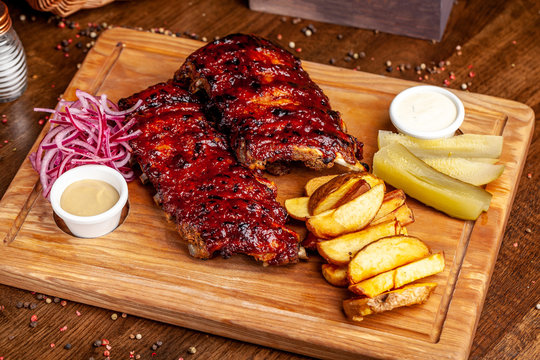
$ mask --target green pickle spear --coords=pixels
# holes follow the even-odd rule
[[[373,173],[391,185],[402,190],[409,195],[425,204],[456,218],[467,220],[475,220],[484,211],[488,211],[492,195],[483,189],[456,179],[437,171],[415,156],[402,145],[397,142],[381,148],[373,157]]]

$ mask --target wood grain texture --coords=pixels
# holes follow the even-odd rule
[[[320,259],[314,256],[310,261],[293,266],[264,268],[243,257],[202,261],[191,258],[175,232],[174,225],[166,222],[160,210],[154,205],[148,188],[136,182],[130,184],[130,215],[115,232],[97,239],[77,239],[58,230],[47,201],[38,196],[13,239],[6,238],[0,254],[5,260],[0,266],[5,284],[39,291],[77,301],[212,333],[323,358],[335,359],[361,355],[376,357],[436,359],[443,355],[456,359],[466,359],[513,197],[513,187],[522,168],[532,129],[532,110],[521,104],[496,98],[458,92],[471,116],[467,116],[462,131],[467,132],[500,133],[505,137],[505,151],[500,161],[507,166],[503,176],[486,188],[494,195],[490,210],[475,223],[451,219],[414,201],[409,202],[418,219],[409,229],[410,233],[421,238],[435,251],[444,251],[448,269],[433,278],[440,285],[426,304],[370,318],[358,325],[348,322],[341,312],[341,301],[350,295],[325,283],[320,274]],[[168,78],[188,54],[200,46],[200,42],[117,28],[103,33],[64,94],[70,100],[77,89],[107,93],[113,101]],[[369,162],[376,147],[376,130],[391,128],[385,109],[396,93],[414,84],[308,62],[303,66],[328,95],[334,106],[341,110],[350,133],[364,140],[366,158]],[[1,228],[6,231],[18,225],[11,219],[26,215],[19,211],[28,201],[21,196],[30,195],[38,177],[26,160],[0,203],[0,208],[9,216]],[[300,167],[287,176],[271,178],[277,183],[279,200],[301,195],[303,186],[308,179],[321,174]],[[147,299],[132,296],[138,292],[155,294]],[[103,287],[102,279],[115,283],[114,287]],[[401,339],[407,337],[407,346]],[[336,335],[329,339],[327,333]]]
[[[297,0],[293,2],[285,0],[250,0],[249,5],[252,10],[268,12],[281,15],[285,15],[338,24],[371,29],[400,35],[404,35],[431,40],[438,40],[442,38],[447,21],[454,2],[450,0],[409,0],[405,1],[393,0],[382,1],[360,0],[351,1],[343,0],[321,0],[317,1]]]
[[[141,27],[146,30],[163,28],[178,32],[213,38],[233,32],[249,32],[270,38],[286,47],[291,40],[303,51],[295,53],[303,59],[326,64],[333,58],[336,67],[354,69],[398,79],[419,81],[413,66],[424,63],[429,66],[442,60],[451,62],[446,71],[431,74],[423,82],[441,86],[451,70],[457,79],[449,84],[454,89],[467,82],[470,91],[514,100],[531,106],[537,115],[540,111],[540,90],[537,75],[540,71],[540,57],[538,15],[540,3],[530,0],[460,1],[455,3],[443,39],[436,43],[354,28],[306,20],[293,24],[290,17],[281,22],[281,16],[249,11],[246,0],[204,0],[179,2],[174,0],[139,1],[118,1],[99,9],[78,12],[67,20],[79,22],[84,29],[87,23],[105,22],[119,26]],[[129,315],[126,319],[110,320],[111,311],[69,301],[65,307],[36,300],[33,294],[0,284],[0,305],[5,305],[5,310],[0,313],[0,355],[10,359],[82,359],[103,357],[104,347],[95,348],[91,345],[96,339],[105,337],[111,341],[113,358],[129,358],[129,351],[134,350],[144,358],[187,359],[307,359],[299,355],[216,336]],[[537,331],[533,325],[538,316],[534,306],[538,300],[537,270],[539,266],[540,248],[537,241],[540,219],[539,175],[538,168],[540,157],[538,142],[540,129],[536,126],[515,198],[471,349],[470,360],[506,358],[525,360],[537,357]],[[77,71],[76,65],[84,60],[85,53],[72,45],[68,58],[54,48],[61,39],[72,38],[85,44],[91,40],[86,37],[75,39],[76,30],[59,29],[49,15],[32,11],[25,2],[5,0],[12,15],[14,25],[26,50],[30,76],[28,89],[20,99],[12,103],[0,105],[0,113],[10,120],[0,126],[0,195],[5,192],[42,128],[37,122],[44,115],[32,112],[34,106],[53,107]],[[16,301],[37,302],[37,310],[15,309]],[[301,29],[312,22],[318,31],[308,39],[301,33]],[[350,50],[366,52],[366,57],[348,62],[346,55]],[[29,319],[34,312],[40,317],[37,328],[28,327]],[[412,70],[396,71],[396,64],[412,64]],[[163,346],[155,352],[150,347],[157,340],[163,341]],[[393,72],[386,72],[384,64],[389,59],[393,64]],[[130,339],[129,334],[141,333],[143,338],[138,341]],[[73,343],[73,349],[68,351],[61,348],[67,342]],[[513,343],[514,335],[519,328],[519,343]],[[197,354],[187,353],[190,346],[197,347]],[[153,294],[137,293],[137,297],[149,297]],[[21,14],[27,15],[26,22],[19,19]],[[473,79],[468,76],[471,69],[476,75]],[[66,325],[68,329],[64,333],[58,330]],[[463,48],[461,54],[455,49],[459,45]],[[105,286],[115,286],[102,279]],[[48,347],[54,342],[57,348]]]

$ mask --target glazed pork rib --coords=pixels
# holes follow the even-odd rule
[[[364,166],[358,161],[362,159],[362,144],[344,132],[344,125],[339,113],[331,109],[328,98],[301,67],[300,60],[285,50],[264,39],[251,35],[233,34],[204,46],[190,55],[175,75],[174,81],[189,87],[192,92],[203,90],[208,97],[207,111],[217,124],[218,129],[228,135],[230,144],[240,162],[253,169],[266,169],[273,173],[284,173],[284,167],[293,161],[302,161],[309,167],[317,170],[330,167],[337,163],[355,169],[364,170]]]
[[[298,235],[284,226],[287,214],[276,200],[276,189],[272,183],[239,164],[231,152],[223,135],[216,131],[201,112],[201,104],[186,90],[170,82],[155,85],[141,92],[119,101],[120,108],[127,109],[141,99],[144,104],[125,121],[136,121],[134,128],[142,131],[142,135],[131,141],[134,157],[143,172],[154,187],[164,211],[176,220],[181,238],[187,240],[190,254],[196,257],[206,259],[219,252],[225,258],[237,253],[247,254],[267,264],[276,265],[298,262]]]

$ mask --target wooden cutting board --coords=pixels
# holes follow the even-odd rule
[[[434,252],[444,251],[447,266],[444,272],[429,279],[439,285],[426,304],[369,317],[359,324],[348,321],[342,313],[341,301],[350,296],[345,289],[334,288],[325,282],[320,273],[321,259],[316,255],[296,265],[266,268],[245,256],[204,261],[190,257],[184,243],[178,239],[174,225],[166,222],[163,212],[152,203],[152,189],[137,182],[130,183],[129,213],[123,224],[112,233],[98,239],[79,239],[64,233],[56,223],[49,203],[41,197],[37,176],[28,161],[24,162],[0,203],[0,234],[4,242],[0,245],[0,283],[224,336],[321,358],[336,359],[375,357],[398,359],[466,359],[485,297],[532,133],[534,116],[532,110],[523,104],[492,97],[455,91],[465,104],[466,116],[462,129],[466,133],[503,134],[504,146],[501,162],[506,166],[503,176],[486,187],[493,197],[490,209],[475,222],[452,219],[411,199],[407,202],[415,212],[416,222],[408,227],[409,233],[424,240]],[[118,28],[104,32],[65,92],[65,98],[72,99],[77,88],[100,94],[105,92],[113,101],[170,78],[189,53],[201,46],[200,42]],[[304,67],[328,95],[334,108],[341,112],[350,132],[365,143],[365,160],[370,163],[375,150],[378,129],[392,129],[387,110],[394,95],[415,83],[313,63],[305,62]],[[297,167],[290,175],[272,179],[278,184],[279,200],[302,195],[302,187],[309,178],[323,174]],[[334,168],[325,173],[339,172]]]

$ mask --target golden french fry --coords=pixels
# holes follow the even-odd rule
[[[322,273],[324,278],[331,284],[338,287],[345,287],[348,285],[347,272],[347,266],[339,266],[332,264],[322,264]]]
[[[339,175],[325,175],[327,176],[322,176],[310,179],[306,184],[305,186],[305,190],[306,194],[308,197],[310,196],[321,186],[334,178]]]
[[[296,197],[298,198],[293,198],[285,200],[285,208],[290,216],[295,219],[305,221],[309,216],[308,207],[309,197]]]
[[[394,284],[396,288],[398,288],[404,285],[425,277],[433,275],[443,271],[445,266],[444,254],[441,252],[400,267],[396,269]]]
[[[330,240],[322,241],[317,244],[317,249],[320,255],[329,262],[338,265],[347,265],[355,255],[359,251],[367,245],[383,237],[400,234],[402,229],[397,221],[388,221],[375,225],[366,227],[362,230],[355,232],[346,234]]]
[[[398,189],[385,193],[382,204],[379,210],[374,218],[372,222],[375,222],[380,219],[387,215],[401,206],[405,203],[406,197],[405,193],[401,189]]]
[[[349,286],[349,290],[359,295],[370,297],[374,297],[386,291],[406,285],[419,279],[427,277],[443,271],[445,264],[443,253],[437,253],[389,271],[382,273],[353,285]]]
[[[397,235],[383,238],[368,245],[358,252],[349,264],[348,271],[348,277],[351,284],[354,284],[386,271],[390,270],[425,257],[429,254],[429,248],[419,239],[414,237],[402,235]]]
[[[380,207],[384,196],[384,183],[379,183],[366,192],[355,199],[335,209],[327,211],[309,218],[306,223],[307,228],[316,236],[322,238],[332,238],[347,233],[362,229],[370,223]]]
[[[352,285],[350,285],[348,289],[356,294],[372,298],[386,291],[390,290],[394,288],[396,270],[391,270],[382,273],[375,276]]]
[[[364,193],[370,189],[370,185],[366,181],[362,179],[362,173],[347,173],[336,177],[319,187],[310,197],[308,205],[308,210],[311,215],[316,215],[328,210],[336,208],[345,203],[350,201]]]
[[[408,204],[404,204],[399,207],[386,215],[376,220],[372,221],[371,225],[374,225],[384,221],[396,220],[401,224],[399,225],[405,226],[414,222],[414,215],[411,209],[406,205]]]

